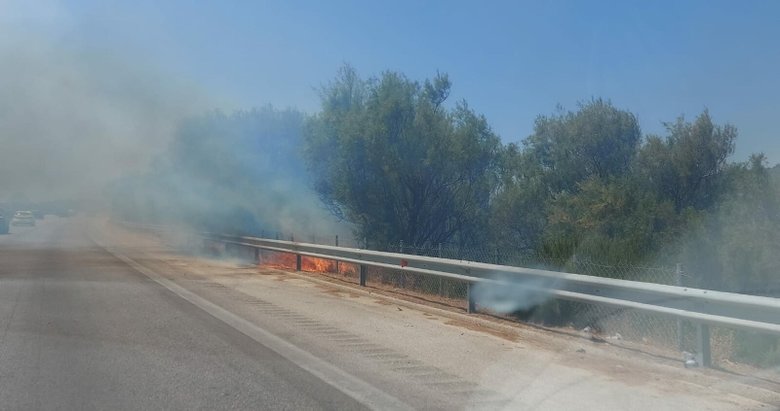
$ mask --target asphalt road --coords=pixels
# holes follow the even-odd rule
[[[49,217],[34,228],[12,228],[12,234],[0,237],[0,409],[295,409],[363,409],[363,405],[348,395],[145,276],[91,241],[85,228],[66,219]]]

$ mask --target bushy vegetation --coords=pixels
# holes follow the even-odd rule
[[[320,198],[335,214],[355,225],[357,234],[380,248],[401,242],[423,248],[440,243],[522,250],[563,267],[574,257],[606,264],[672,265],[681,261],[697,285],[733,291],[767,293],[767,284],[777,281],[780,254],[777,171],[769,170],[765,157],[758,153],[745,162],[731,161],[738,134],[735,126],[715,123],[707,109],[691,120],[681,117],[665,124],[665,135],[643,135],[635,114],[600,98],[583,102],[574,110],[538,116],[532,134],[518,143],[501,144],[484,117],[471,110],[465,102],[446,105],[451,83],[444,74],[419,83],[392,71],[364,80],[351,67],[344,67],[334,81],[321,89],[322,110],[309,118],[304,132],[307,162]]]
[[[383,247],[403,241],[419,246],[450,242],[473,244],[488,238],[487,224],[491,199],[496,187],[500,140],[491,130],[484,117],[476,114],[462,101],[450,110],[443,105],[449,94],[450,83],[446,75],[438,75],[433,79],[420,84],[398,73],[388,72],[376,79],[362,80],[350,67],[344,67],[333,83],[322,90],[322,111],[309,119],[306,131],[306,155],[316,189],[324,203],[338,216],[354,224],[358,238],[366,238],[372,246]]]
[[[346,223],[360,243],[376,248],[397,250],[398,244],[421,249],[482,247],[497,255],[524,255],[517,258],[527,263],[536,257],[544,267],[569,269],[584,261],[607,265],[685,266],[688,285],[769,295],[780,289],[780,203],[780,168],[769,169],[766,158],[758,153],[741,163],[732,159],[739,131],[732,125],[716,123],[707,110],[690,119],[681,117],[666,123],[663,135],[644,135],[635,114],[604,99],[586,100],[573,109],[538,116],[530,135],[518,142],[504,143],[491,129],[487,120],[464,101],[449,102],[451,82],[445,73],[420,82],[396,72],[387,72],[366,79],[346,65],[331,82],[321,88],[321,110],[311,115],[269,107],[230,114],[209,113],[184,123],[166,153],[157,158],[150,172],[125,179],[111,187],[116,210],[127,217],[147,221],[176,219],[207,229],[247,233],[292,231],[304,238],[310,234],[332,234],[333,225],[323,227],[327,212]]]

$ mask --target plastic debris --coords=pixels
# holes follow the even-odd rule
[[[698,363],[696,359],[695,354],[685,351],[682,353],[683,355],[684,364],[685,368],[691,368],[698,367]]]

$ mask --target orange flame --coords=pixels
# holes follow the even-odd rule
[[[302,271],[323,273],[336,273],[338,268],[338,273],[345,274],[354,274],[356,270],[353,264],[343,263],[338,263],[334,260],[303,256],[301,262],[301,267]],[[261,259],[261,265],[268,267],[292,270],[296,269],[296,255],[288,253],[270,253]]]

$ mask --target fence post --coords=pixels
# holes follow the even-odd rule
[[[400,274],[400,279],[398,283],[399,287],[405,289],[406,287],[406,276],[405,272]],[[404,241],[400,239],[399,246],[399,253],[403,253],[404,251]]]
[[[440,297],[443,296],[442,283],[442,279],[440,276],[438,279],[438,294]],[[439,243],[438,244],[438,257],[441,258],[442,258],[442,246],[441,242]]]
[[[467,313],[476,313],[476,306],[473,291],[473,287],[474,287],[473,283],[469,282],[467,284]]]
[[[302,271],[302,257],[300,254],[296,254],[296,271]]]
[[[340,273],[340,263],[337,259],[335,262],[335,270],[337,274]],[[338,235],[335,235],[335,246],[338,247],[339,245],[339,239]]]
[[[683,325],[682,319],[678,318],[676,322],[677,322],[677,329],[678,347],[681,352],[685,350],[684,344]],[[683,286],[683,269],[681,263],[676,263],[676,280],[677,286]]]
[[[696,327],[697,329],[697,361],[701,367],[711,367],[712,364],[711,353],[710,330],[708,324],[698,323]]]
[[[360,286],[365,286],[366,284],[367,269],[365,265],[361,264],[359,267],[359,282]]]

